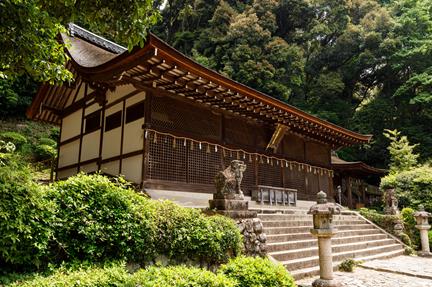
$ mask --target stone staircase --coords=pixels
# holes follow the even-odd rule
[[[276,213],[259,214],[258,217],[263,221],[264,231],[267,235],[267,242],[269,255],[274,259],[282,263],[293,276],[297,280],[302,278],[319,274],[319,265],[317,239],[311,235],[310,230],[312,227],[312,216],[306,214],[306,210],[291,211],[292,214]],[[338,231],[337,235],[332,238],[333,262],[335,271],[343,259],[353,258],[364,261],[388,258],[404,254],[404,246],[398,241],[381,229],[370,223],[360,216],[353,212],[346,211],[341,215],[334,216],[334,223]]]

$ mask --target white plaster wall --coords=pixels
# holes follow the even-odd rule
[[[126,109],[129,105],[130,106],[141,101],[145,100],[145,92],[140,92],[140,93],[135,95],[131,97],[126,100]]]
[[[96,131],[91,133],[84,136],[83,137],[82,147],[81,152],[81,161],[84,161],[92,159],[99,157],[100,134],[100,129]]]
[[[122,169],[121,174],[124,175],[127,180],[140,184],[142,180],[142,162],[143,156],[141,155],[137,155],[139,156],[128,157],[130,158],[123,159],[122,165]]]
[[[60,146],[59,155],[58,167],[62,167],[78,163],[79,145],[79,139],[65,145]]]
[[[90,106],[86,108],[85,109],[85,116],[86,116],[100,109],[102,107],[97,103],[95,103]]]
[[[102,158],[104,159],[119,155],[120,154],[121,142],[121,126],[119,127],[104,133],[102,151]],[[122,110],[123,103],[119,103],[109,108],[105,111],[105,118],[110,115],[114,113]],[[116,175],[118,172],[117,170]]]
[[[113,91],[108,91],[107,94],[107,102],[108,104],[113,102],[136,90],[136,89],[133,85],[129,84],[130,85],[117,86],[115,90]]]
[[[62,122],[61,137],[61,141],[64,141],[75,136],[79,135],[81,131],[81,125],[82,111],[81,109],[65,117]]]
[[[124,125],[124,129],[123,146],[123,154],[143,149],[144,131],[142,127],[144,123],[144,117]],[[126,108],[134,104],[145,100],[145,93],[143,92],[132,97],[126,100]]]
[[[118,175],[119,173],[119,160],[115,161],[114,161],[102,164],[101,167],[101,171],[108,174],[113,175]]]
[[[83,98],[84,98],[85,92],[85,88],[86,84],[84,82],[81,86],[79,91],[75,100],[75,102]]]
[[[66,179],[66,178],[76,174],[77,172],[77,168],[70,168],[72,169],[62,170],[64,171],[59,171],[57,174],[58,179]]]

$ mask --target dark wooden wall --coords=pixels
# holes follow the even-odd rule
[[[190,142],[176,141],[174,150],[172,139],[161,138],[155,142],[150,138],[148,142],[149,155],[148,180],[169,181],[181,183],[212,185],[216,173],[226,167],[232,160],[237,159],[243,160],[247,166],[243,181],[243,188],[247,195],[258,185],[267,185],[292,188],[298,189],[298,199],[314,200],[319,189],[332,192],[332,185],[328,175],[315,174],[304,169],[281,167],[278,163],[270,164],[260,158],[252,157],[234,152],[224,152],[220,150],[208,152],[205,145],[200,148],[196,143],[192,148]],[[220,144],[232,148],[240,148],[250,152],[272,154],[265,151],[266,146],[272,135],[274,128],[227,113],[217,113],[198,104],[165,96],[153,96],[151,103],[151,119],[148,127],[163,132],[168,132],[172,134]],[[283,139],[277,151],[275,156],[330,169],[330,149],[327,145],[306,139],[298,135],[288,133]]]

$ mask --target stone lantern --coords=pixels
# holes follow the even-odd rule
[[[311,283],[313,287],[337,287],[342,285],[333,278],[333,268],[332,255],[331,238],[336,234],[336,230],[333,225],[333,215],[342,213],[339,207],[333,203],[327,202],[327,195],[321,190],[317,195],[317,203],[311,207],[308,213],[313,215],[313,229],[310,230],[312,234],[318,239],[320,274],[320,278]]]
[[[430,249],[428,235],[428,230],[432,227],[429,225],[428,218],[432,215],[428,212],[426,212],[423,205],[419,205],[419,211],[415,212],[414,215],[417,224],[416,227],[420,232],[420,234],[422,249],[418,254],[421,256],[432,256]]]

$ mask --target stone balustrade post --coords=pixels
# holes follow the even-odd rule
[[[421,243],[421,251],[417,252],[419,256],[425,256],[429,257],[432,256],[432,254],[430,251],[429,240],[428,235],[428,231],[431,227],[431,225],[429,225],[428,218],[432,215],[428,212],[426,212],[423,205],[419,205],[419,211],[415,212],[414,215],[415,218],[417,223],[416,228],[419,229],[420,233]]]
[[[313,287],[338,287],[342,285],[333,278],[333,268],[332,253],[331,238],[336,234],[336,230],[333,225],[333,215],[340,214],[341,211],[339,207],[333,203],[327,202],[327,195],[321,190],[317,195],[317,203],[311,207],[308,213],[313,215],[313,229],[310,230],[312,234],[318,239],[320,274],[320,278],[311,283]]]

